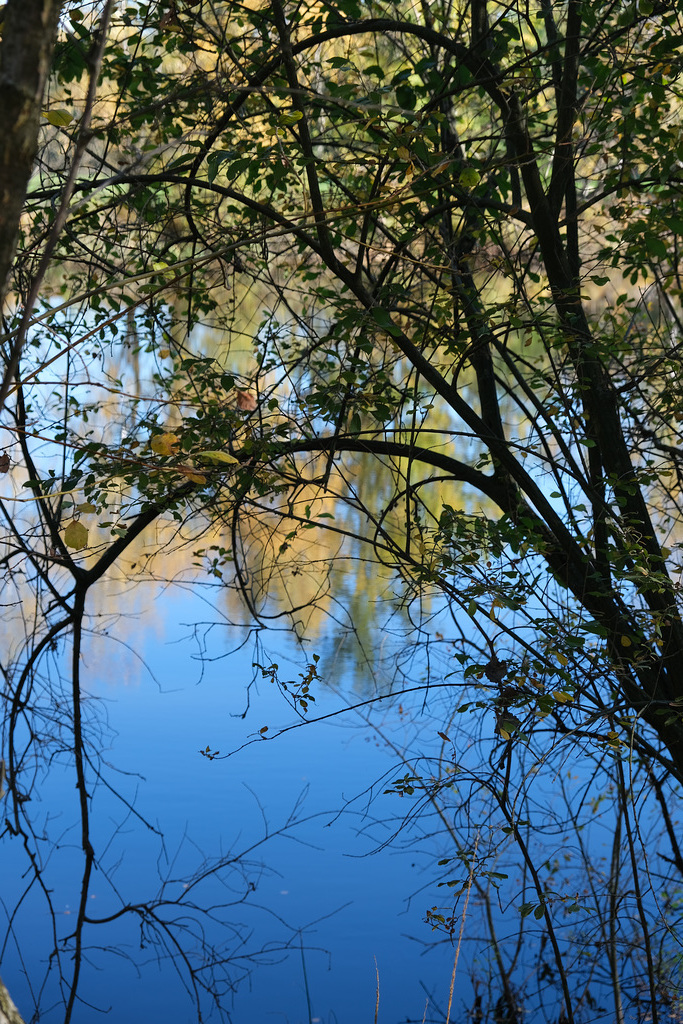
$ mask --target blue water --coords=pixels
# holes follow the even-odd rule
[[[424,650],[411,656],[387,630],[381,632],[384,660],[375,675],[328,638],[309,639],[308,658],[318,648],[321,680],[311,683],[315,698],[303,723],[278,687],[253,666],[278,662],[280,679],[295,679],[306,670],[306,654],[286,630],[255,636],[225,620],[196,590],[143,585],[108,601],[118,614],[95,619],[83,653],[84,714],[90,760],[91,834],[97,861],[89,886],[87,925],[75,1024],[104,1020],[196,1022],[200,1019],[285,1024],[374,1024],[379,979],[378,1024],[445,1021],[455,948],[423,920],[429,907],[460,915],[464,901],[438,881],[464,878],[446,827],[452,823],[460,842],[481,843],[454,993],[451,1021],[467,1021],[477,989],[494,1005],[500,991],[484,908],[488,902],[504,959],[519,955],[514,982],[526,984],[525,1011],[530,1020],[558,1020],[561,993],[555,979],[541,986],[537,966],[544,923],[519,914],[520,903],[537,899],[497,806],[479,783],[481,759],[503,751],[489,708],[455,713],[464,691],[437,685],[453,675],[452,652],[444,645],[445,664],[431,663],[431,694],[389,693],[398,658],[406,688],[418,687],[424,675]],[[71,939],[80,897],[83,858],[68,723],[68,690],[59,696],[65,660],[53,654],[41,711],[49,744],[34,737],[20,781],[27,790],[35,757],[35,783],[24,806],[33,824],[40,878],[34,878],[21,840],[5,834],[0,850],[0,972],[27,1021],[62,1024],[73,968]],[[589,977],[594,1002],[578,1019],[606,1024],[615,1018],[602,939],[615,812],[602,775],[562,746],[554,762],[517,751],[533,788],[523,806],[533,819],[527,838],[551,895],[553,916],[578,1000]],[[420,799],[383,793],[408,770],[396,753],[438,754],[442,728],[451,736],[440,765],[421,759],[417,771],[441,773],[444,820],[430,815],[428,805],[395,836]],[[624,847],[618,924],[626,989],[640,985],[638,922]],[[650,864],[657,864],[657,807],[644,805],[639,812]],[[656,941],[669,941],[658,918],[667,876],[645,903]],[[383,698],[357,713],[347,707],[374,694]],[[676,963],[664,960],[663,972],[675,989]],[[572,826],[567,807],[584,814],[580,833]],[[563,914],[575,893],[582,913]],[[56,749],[57,722],[62,718],[64,750]],[[195,970],[200,988],[195,994],[184,960]],[[486,877],[492,869],[500,880],[487,887]],[[126,906],[137,910],[104,922]],[[215,1006],[202,984],[214,986]]]
[[[253,676],[253,645],[219,658],[243,639],[232,627],[212,631],[210,654],[219,659],[200,664],[186,624],[206,617],[206,606],[190,593],[154,594],[157,625],[146,629],[144,617],[127,629],[125,619],[85,650],[84,688],[93,696],[91,730],[103,777],[155,830],[148,828],[100,782],[93,793],[92,832],[99,865],[90,883],[89,913],[102,918],[126,904],[140,904],[162,893],[168,900],[192,899],[203,909],[215,907],[210,920],[179,905],[159,912],[191,929],[177,935],[195,966],[199,963],[199,934],[229,962],[218,970],[221,1007],[237,1022],[257,1020],[294,1023],[375,1021],[378,972],[380,1024],[411,1020],[444,1019],[454,952],[448,945],[424,951],[434,936],[423,920],[425,909],[439,900],[428,857],[412,850],[376,849],[391,833],[377,820],[379,804],[368,805],[367,788],[392,770],[397,760],[373,730],[352,714],[292,730],[268,741],[256,738],[266,724],[269,737],[298,720],[273,682],[260,679],[252,689],[245,718],[246,689]],[[162,961],[136,917],[85,928],[86,953],[74,1022],[101,1020],[196,1022],[197,1011],[169,957]],[[34,789],[32,811],[45,864],[42,876],[51,893],[59,936],[67,935],[78,906],[81,864],[74,773],[65,754]],[[46,901],[34,884],[17,912],[2,963],[2,976],[28,1021],[39,1003],[41,1020],[53,1024],[64,1018],[57,970],[46,970],[54,946]],[[3,853],[3,902],[8,914],[23,890],[26,861],[17,839]],[[272,656],[288,679],[305,670],[305,657],[285,633],[268,637]],[[314,682],[316,702],[308,717],[343,708],[345,698]],[[235,865],[185,890],[193,874],[229,856]],[[401,716],[395,703],[387,702],[380,713],[383,726],[400,733]],[[456,987],[455,1008],[470,998],[465,976]],[[381,816],[395,812],[397,797],[379,797]],[[62,966],[68,982],[72,963],[67,955]],[[134,651],[116,642],[115,635],[131,642]],[[209,1018],[210,1000],[202,998],[203,1009]],[[213,759],[199,754],[208,747]]]

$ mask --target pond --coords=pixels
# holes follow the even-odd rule
[[[356,632],[325,616],[300,639],[289,628],[258,629],[223,586],[182,567],[182,549],[171,551],[156,539],[156,551],[167,563],[168,581],[130,583],[136,561],[122,566],[92,591],[81,655],[81,707],[88,813],[85,819],[76,784],[69,645],[46,652],[28,698],[9,685],[6,722],[13,722],[16,766],[3,802],[1,974],[27,1021],[88,1023],[96,1019],[271,1020],[291,1024],[347,1024],[362,1018],[384,1024],[474,1019],[559,1021],[568,982],[574,986],[575,1020],[613,1021],[615,992],[635,1011],[622,1020],[647,1020],[651,997],[644,980],[646,950],[655,948],[663,1008],[675,1010],[679,900],[648,765],[633,762],[627,800],[619,800],[619,762],[597,731],[586,732],[582,747],[545,743],[542,719],[531,738],[503,739],[489,697],[495,664],[464,680],[444,605],[422,603],[419,629],[409,606],[384,598],[383,619],[368,599],[373,587],[361,571],[346,579],[345,605],[354,607]],[[10,647],[20,620],[4,619],[4,644]],[[375,575],[374,598],[385,585]]]
[[[423,535],[448,578],[433,586],[427,545],[410,576],[391,557],[392,543],[414,545],[391,461],[357,455],[330,465],[329,488],[308,486],[253,499],[230,537],[231,498],[218,486],[214,522],[189,508],[146,529],[88,595],[80,665],[81,702],[72,700],[71,640],[51,642],[73,627],[61,612],[73,595],[73,579],[42,541],[22,478],[15,479],[15,515],[51,571],[7,570],[2,641],[6,664],[2,745],[10,790],[3,800],[0,972],[27,1021],[85,1024],[97,1019],[270,1020],[291,1024],[424,1021],[645,1022],[657,1000],[667,1014],[678,1013],[680,894],[675,789],[619,739],[597,639],[565,635],[544,606],[553,584],[533,554],[522,555],[506,541],[505,523],[471,501],[455,481],[427,473],[419,507],[434,523]],[[126,529],[138,498],[115,494],[115,480],[98,513],[74,491],[66,517],[87,525],[88,548],[77,564],[86,567]],[[99,409],[110,445],[120,443],[118,416]],[[429,444],[448,445],[452,423],[443,419]],[[46,444],[41,471],[52,471],[53,449]],[[73,763],[83,754],[81,786]]]
[[[254,642],[227,625],[210,631],[209,649],[201,652],[194,623],[207,619],[206,599],[190,590],[156,590],[145,583],[137,611],[85,645],[84,658],[90,740],[99,756],[99,781],[90,773],[93,795],[90,829],[97,862],[88,891],[88,920],[84,929],[80,988],[72,1019],[85,1022],[99,1018],[195,1020],[190,965],[200,986],[214,984],[221,1006],[235,1021],[255,1019],[289,1022],[374,1020],[379,979],[379,1022],[445,1018],[454,949],[435,938],[424,911],[436,901],[432,865],[426,851],[387,846],[398,797],[381,794],[394,776],[397,759],[381,732],[400,744],[414,728],[407,718],[406,698],[383,701],[373,727],[353,713],[325,719],[353,698],[341,679],[314,684],[316,721],[302,726],[275,684],[254,668]],[[76,921],[83,868],[73,771],[65,756],[54,761],[30,794],[41,862],[38,882],[31,882],[21,838],[5,836],[2,902],[5,916],[2,975],[27,1020],[63,1021],[62,999],[74,969],[69,954],[58,964],[55,952]],[[296,676],[306,660],[286,632],[269,638],[268,647],[282,669]],[[123,906],[140,906],[157,900],[154,914],[173,927],[154,941],[152,920],[134,912],[107,922]],[[297,724],[301,726],[273,739],[259,738],[260,729]],[[204,1013],[211,1017],[211,998],[199,995]],[[380,796],[370,801],[372,784]]]

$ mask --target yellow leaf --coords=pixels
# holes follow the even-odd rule
[[[175,434],[169,433],[165,433],[151,438],[150,447],[154,453],[164,456],[170,456],[176,454],[180,444],[180,440]]]
[[[632,641],[627,636],[623,635],[620,638],[620,642],[622,647],[629,647],[632,645]]]
[[[563,703],[568,702],[572,700],[572,695],[566,692],[562,691],[554,691],[553,695],[558,702]]]
[[[59,127],[64,127],[70,124],[74,119],[73,115],[68,111],[64,109],[56,109],[49,111],[42,111],[42,115],[51,125]]]
[[[196,457],[210,461],[229,465],[234,464],[238,464],[238,459],[226,452],[215,450],[209,450],[196,453]]]
[[[408,161],[410,160],[410,152],[407,148],[403,146],[399,146],[397,149],[397,155],[400,159]]]
[[[555,655],[558,661],[564,668],[568,663],[568,658],[564,655],[558,652],[555,652]]]
[[[89,502],[83,502],[76,506],[78,512],[83,513],[93,513],[97,511],[96,506]]]
[[[428,169],[427,173],[434,175],[439,173],[443,171],[449,167],[451,163],[451,159],[445,159],[440,162],[436,165]]]
[[[64,541],[67,547],[75,550],[79,550],[85,547],[88,541],[88,531],[86,527],[79,522],[74,520],[66,528],[64,535]]]
[[[197,484],[200,485],[206,484],[207,478],[201,474],[189,472],[185,474],[188,480]]]

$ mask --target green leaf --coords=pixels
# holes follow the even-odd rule
[[[481,180],[481,175],[475,168],[466,168],[459,174],[459,184],[464,188],[471,189],[477,186]]]
[[[332,68],[346,70],[356,70],[354,65],[345,57],[332,57],[326,61]]]
[[[413,111],[415,108],[417,99],[414,91],[410,85],[406,84],[402,84],[396,87],[395,93],[397,102],[402,108]]]
[[[596,635],[602,638],[606,638],[609,634],[607,628],[595,620],[592,620],[581,624],[581,628],[584,632]]]
[[[373,307],[370,311],[372,317],[376,324],[382,328],[393,337],[400,337],[403,332],[393,322],[389,313],[381,307]]]
[[[667,247],[660,237],[650,233],[644,235],[643,241],[648,252],[652,256],[658,259],[666,259],[668,252]]]
[[[213,183],[220,167],[224,162],[234,159],[235,154],[231,151],[221,151],[211,154],[207,161],[208,175],[209,183]]]
[[[294,110],[279,117],[277,122],[278,126],[285,127],[291,126],[295,124],[303,118],[303,111]]]

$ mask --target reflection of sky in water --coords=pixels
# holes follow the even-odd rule
[[[344,1022],[374,1019],[376,958],[380,976],[380,1024],[423,1018],[426,985],[437,1001],[425,1018],[444,1020],[452,958],[449,947],[419,955],[434,936],[422,920],[427,907],[448,902],[431,880],[436,841],[422,851],[387,849],[372,855],[378,843],[390,837],[390,828],[374,820],[409,811],[411,800],[379,795],[372,807],[360,796],[397,761],[358,718],[341,718],[292,731],[274,741],[253,743],[226,760],[202,758],[200,750],[234,751],[267,724],[270,736],[293,716],[273,684],[259,679],[246,720],[242,718],[254,655],[251,643],[229,657],[200,665],[190,623],[220,617],[219,607],[242,622],[245,614],[220,582],[194,592],[128,585],[135,571],[122,567],[122,580],[107,579],[96,588],[108,598],[91,627],[110,632],[86,643],[83,685],[102,699],[109,725],[94,736],[103,760],[126,774],[118,776],[105,765],[104,775],[165,836],[165,846],[100,784],[94,801],[93,828],[98,855],[121,897],[116,899],[101,870],[91,882],[92,916],[111,914],[124,902],[142,902],[159,891],[160,876],[170,878],[165,895],[174,900],[183,890],[183,882],[208,859],[249,850],[247,877],[257,887],[246,903],[232,906],[241,897],[240,876],[227,874],[228,891],[214,879],[197,888],[198,903],[229,903],[209,940],[220,942],[225,931],[237,973],[255,967],[234,995],[234,1020],[307,1021],[306,976],[314,1020]],[[349,699],[361,699],[388,685],[418,684],[424,673],[424,650],[410,660],[400,639],[409,622],[396,608],[393,570],[363,563],[356,551],[344,569],[336,571],[333,602],[320,601],[321,613],[306,620],[309,638],[317,629],[324,676],[332,664]],[[156,966],[154,948],[141,948],[141,934],[132,918],[85,934],[90,950],[80,996],[88,1003],[111,1012],[111,1019],[191,1021],[196,1019],[173,971]],[[31,801],[38,831],[44,830],[45,884],[51,888],[62,934],[67,934],[78,905],[80,859],[73,774],[66,753],[54,761]],[[32,1006],[13,938],[33,979],[35,965],[51,953],[50,921],[36,885],[22,902],[0,967],[20,1007]],[[285,595],[307,603],[306,583],[316,592],[328,550],[313,531],[290,544],[291,559],[266,606],[279,614]],[[534,787],[549,851],[569,856],[561,788],[582,788],[567,754]],[[390,700],[372,715],[399,747],[427,748],[452,711],[453,693],[441,697],[443,714],[414,745],[422,725],[408,703],[403,717]],[[129,553],[131,563],[145,565],[145,551],[161,550],[165,575],[174,580],[190,574],[191,550],[165,546],[170,531],[155,525]],[[386,508],[394,495],[391,477],[359,459],[346,476],[365,493],[372,508]],[[16,842],[3,848],[3,900],[10,912],[20,897],[26,863]],[[304,656],[283,633],[267,635],[265,643],[286,680],[303,671]],[[493,747],[493,716],[475,709],[463,719],[466,740],[481,733]],[[217,656],[243,639],[236,629],[223,624],[210,633],[208,654]],[[460,487],[436,485],[428,502],[437,522],[442,500],[468,508]],[[453,1019],[462,1019],[472,999],[466,967],[458,975]],[[59,993],[53,980],[39,998],[47,1024],[60,1020]],[[520,893],[519,870],[509,849],[487,866],[510,871],[514,901]],[[299,814],[309,820],[253,849],[265,834],[281,827],[306,792]],[[313,716],[339,707],[339,699],[314,682]],[[481,748],[464,743],[457,748],[459,764],[480,764]],[[350,511],[338,523],[372,536],[362,513]],[[469,954],[482,929],[472,900]],[[108,543],[109,531],[96,529],[100,516],[84,517],[95,538]],[[420,609],[433,637],[437,625],[426,596]],[[488,659],[480,638],[463,638],[474,645],[473,660]],[[98,1018],[85,1004],[74,1015],[78,1024]],[[37,455],[42,468],[55,459],[49,444]],[[2,628],[8,643],[19,636],[7,617]],[[605,815],[600,843],[609,843],[610,814]],[[512,639],[501,634],[497,648],[504,658]],[[252,959],[265,948],[268,965],[256,966]],[[519,919],[510,905],[507,920],[512,933]],[[458,455],[472,454],[465,439],[458,438]],[[539,473],[539,486],[551,492],[555,485]],[[444,431],[452,426],[447,417],[432,426]],[[126,952],[140,968],[140,975],[120,954]],[[26,502],[22,518],[31,519],[33,506]],[[369,608],[380,604],[381,626]],[[501,821],[491,823],[494,847]],[[336,813],[349,799],[353,802],[340,817]],[[197,942],[185,937],[191,954]]]
[[[439,821],[425,814],[393,844],[375,852],[416,802],[382,792],[405,771],[384,740],[414,756],[435,753],[436,729],[448,729],[460,765],[479,770],[483,748],[474,742],[477,734],[498,753],[491,711],[452,714],[462,691],[437,684],[455,669],[446,643],[443,665],[432,664],[431,707],[423,715],[422,694],[390,697],[373,707],[369,726],[353,713],[292,730],[271,741],[250,742],[266,724],[269,736],[296,720],[276,686],[259,675],[249,695],[250,712],[243,718],[255,655],[251,641],[226,658],[223,651],[239,648],[246,634],[221,620],[216,591],[147,585],[120,592],[111,580],[92,597],[92,621],[108,631],[85,642],[83,687],[96,697],[85,717],[101,725],[89,731],[105,777],[165,839],[141,823],[100,782],[93,801],[92,832],[100,866],[91,879],[90,915],[100,918],[158,895],[164,878],[167,899],[183,897],[188,878],[215,858],[244,854],[247,869],[208,879],[191,891],[199,907],[216,906],[220,924],[205,923],[207,941],[226,945],[234,977],[251,970],[251,976],[222,998],[234,1019],[307,1023],[306,979],[313,1019],[344,1024],[375,1017],[375,957],[380,974],[380,1024],[422,1020],[427,990],[434,996],[425,1021],[444,1020],[453,954],[449,944],[424,952],[435,936],[423,920],[427,908],[453,906],[451,890],[436,887],[435,860],[456,854]],[[83,1024],[99,1018],[91,1007],[111,1011],[110,1019],[196,1021],[189,1000],[168,962],[158,966],[156,950],[133,918],[86,930],[87,960],[74,1021]],[[55,759],[28,803],[41,842],[45,885],[52,890],[59,936],[68,934],[77,913],[82,867],[73,772],[66,753]],[[376,635],[375,681],[331,633],[306,648],[323,654],[311,716],[328,714],[349,701],[369,698],[378,682],[419,686],[424,676],[424,652],[407,655],[396,632],[368,622],[366,647]],[[533,781],[534,837],[547,856],[565,858],[556,883],[559,893],[586,891],[576,836],[567,824],[565,797],[588,802],[599,793],[567,749]],[[459,780],[444,801],[447,818],[455,820],[465,796],[481,834],[481,869],[509,873],[509,883],[491,905],[500,939],[515,946],[521,900],[534,897],[520,871],[518,855],[501,830],[505,820]],[[21,1009],[33,1006],[16,948],[34,987],[52,950],[51,921],[36,884],[21,901],[0,970]],[[451,1019],[461,1021],[472,1006],[471,969],[488,985],[492,958],[480,895],[472,893]],[[267,633],[257,660],[263,665],[278,662],[280,679],[295,679],[305,670],[303,654],[285,631]],[[597,888],[605,884],[598,857],[610,851],[612,817],[609,802],[592,813],[581,841],[591,850]],[[10,913],[24,892],[27,862],[18,842],[3,843],[3,905]],[[64,1015],[55,971],[41,994],[41,1021],[58,1024]],[[636,917],[631,896],[620,903],[620,926],[627,937]],[[566,940],[577,925],[593,928],[590,915],[558,921]],[[541,931],[528,918],[524,940],[531,950]],[[278,832],[294,812],[303,821],[285,834]],[[198,939],[180,936],[190,955],[199,952]],[[444,867],[444,878],[463,877],[458,863]],[[325,687],[334,666],[340,693]],[[256,887],[244,903],[244,877]],[[426,837],[421,845],[406,845],[409,835]],[[208,639],[203,663],[197,636]],[[232,757],[201,757],[206,748]],[[418,769],[428,774],[434,766],[422,759]],[[190,624],[204,622],[198,635]],[[373,803],[367,789],[375,782]]]
[[[422,919],[431,896],[420,892],[408,907],[405,900],[427,880],[419,869],[425,860],[413,851],[372,853],[376,843],[359,831],[369,826],[373,812],[362,799],[339,817],[335,812],[386,772],[393,762],[367,729],[341,719],[294,730],[272,742],[256,742],[226,760],[204,758],[197,752],[207,746],[226,754],[262,728],[292,721],[292,715],[272,683],[260,680],[248,716],[243,720],[246,684],[252,677],[252,647],[206,665],[201,683],[193,644],[174,641],[189,631],[177,623],[205,617],[205,609],[191,594],[166,593],[153,607],[167,625],[163,638],[153,626],[146,640],[139,620],[133,632],[136,651],[100,640],[85,655],[85,688],[103,698],[112,738],[102,735],[102,759],[127,775],[105,774],[151,823],[165,833],[165,858],[155,835],[139,823],[100,785],[94,801],[93,827],[98,853],[124,901],[142,901],[159,889],[159,873],[175,879],[167,893],[174,899],[186,878],[208,858],[249,849],[265,832],[281,826],[307,790],[300,816],[311,818],[286,836],[275,836],[246,857],[266,867],[247,872],[257,886],[248,903],[222,915],[240,927],[246,956],[271,945],[273,950],[234,996],[234,1020],[308,1021],[299,929],[302,933],[313,1018],[343,1022],[375,1017],[375,957],[380,974],[380,1022],[422,1018],[426,997],[421,981],[446,1005],[452,955],[447,948],[424,956],[414,937],[428,943],[433,935]],[[140,976],[118,953],[90,953],[81,995],[89,1004],[112,1011],[112,1019],[196,1020],[172,971],[156,967],[152,950],[140,950],[140,932],[132,919],[85,933],[94,947],[116,945],[142,966]],[[59,913],[75,917],[79,888],[78,830],[74,826],[74,778],[57,766],[36,795],[39,821],[51,817],[45,830],[58,842],[44,874]],[[42,900],[30,893],[17,919],[15,933],[30,975],[50,950],[49,921]],[[11,943],[2,965],[3,976],[20,1008],[32,1006]],[[94,872],[90,913],[105,916],[119,905],[100,872]],[[303,666],[284,635],[271,646],[286,678],[295,677]],[[316,714],[332,710],[340,703],[316,685]],[[211,883],[200,890],[207,899],[222,903],[236,896]],[[23,866],[18,851],[10,851],[5,879]],[[77,1023],[98,1019],[91,1008],[83,1005],[74,1015]],[[133,667],[137,655],[144,659],[157,680]],[[60,1020],[60,1009],[40,1017],[47,1022]],[[4,890],[5,905],[11,907],[17,894]],[[125,639],[125,622],[111,630]],[[97,664],[106,659],[100,683]],[[287,656],[296,659],[287,673]]]

